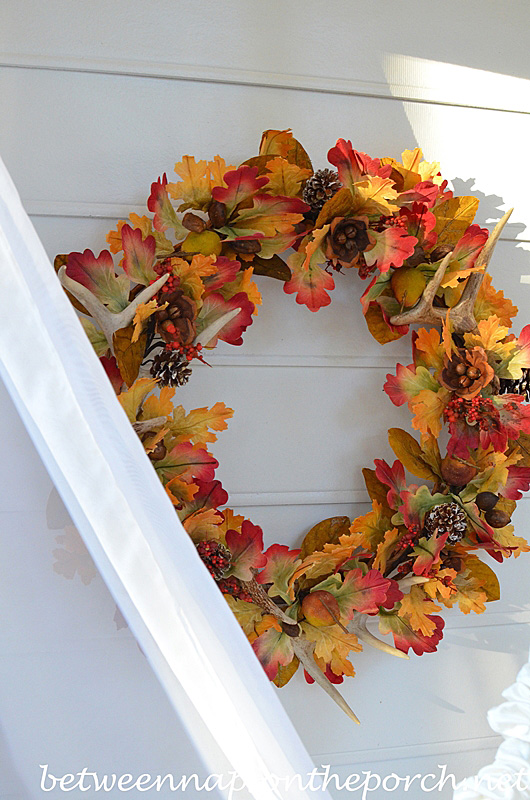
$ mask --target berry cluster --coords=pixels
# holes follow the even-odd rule
[[[243,600],[246,602],[253,602],[251,595],[243,589],[238,579],[232,576],[228,578],[224,578],[218,581],[218,586],[224,594],[228,594],[237,599]]]
[[[403,535],[397,546],[403,550],[405,550],[410,547],[414,547],[417,542],[418,536],[420,532],[418,526],[413,525],[408,528],[408,532]]]
[[[183,345],[176,341],[166,343],[165,350],[169,352],[171,351],[179,353],[185,360],[189,362],[194,358],[202,360],[202,356],[200,354],[202,347],[200,343],[196,345]],[[176,333],[176,326],[168,325],[166,329],[169,333]]]
[[[201,542],[197,546],[197,550],[200,557],[207,567],[214,579],[219,580],[226,573],[231,561],[231,553],[218,540],[206,540]]]
[[[460,397],[453,397],[444,410],[444,417],[447,422],[453,423],[460,419],[464,419],[468,425],[478,425],[481,430],[490,429],[492,418],[496,420],[499,415],[493,404],[492,400],[479,395],[470,400]]]

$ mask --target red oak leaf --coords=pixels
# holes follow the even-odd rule
[[[105,356],[101,356],[100,361],[116,393],[119,394],[124,382],[118,367],[117,362],[114,356],[109,357]]]
[[[194,495],[191,503],[186,503],[184,507],[186,514],[193,513],[200,510],[211,509],[215,509],[226,504],[229,496],[222,486],[220,480],[205,480],[194,477],[194,483],[198,486],[198,490]]]
[[[312,238],[300,250],[289,257],[288,262],[292,277],[284,285],[284,291],[289,294],[296,293],[296,302],[307,306],[311,311],[315,312],[330,303],[331,299],[328,294],[335,286],[333,277],[320,265],[326,262],[326,257],[322,249],[330,226],[326,225],[312,233]]]
[[[126,276],[116,276],[111,253],[103,250],[97,258],[91,250],[87,249],[83,253],[77,252],[70,253],[67,258],[66,269],[67,276],[86,287],[91,292],[114,313],[121,311],[128,305],[128,299],[130,283]]]
[[[379,481],[391,488],[387,494],[387,502],[391,508],[397,509],[401,503],[400,492],[407,488],[406,485],[404,468],[402,464],[399,460],[395,461],[392,467],[384,460],[376,459],[374,463],[376,467],[375,474]]]
[[[488,238],[489,233],[487,229],[482,228],[475,223],[467,228],[464,234],[457,243],[452,254],[451,261],[458,261],[460,265],[460,269],[467,269],[473,267],[477,258]]]
[[[285,666],[291,662],[294,656],[294,652],[291,637],[271,627],[255,639],[252,644],[252,647],[266,673],[270,680],[274,680],[278,671],[280,665]]]
[[[238,205],[254,196],[259,190],[269,182],[269,178],[264,176],[258,177],[258,168],[244,165],[235,170],[229,171],[224,174],[223,179],[226,184],[226,188],[218,186],[212,189],[212,196],[214,200],[225,204],[229,213]]]
[[[331,666],[327,663],[324,674],[327,678],[332,684],[341,684],[344,680],[344,675],[337,675],[332,671]],[[304,668],[304,675],[305,679],[308,684],[313,684],[315,681]]]
[[[393,582],[386,578],[376,569],[371,569],[364,576],[360,567],[349,571],[344,578],[342,587],[336,595],[341,613],[348,619],[352,619],[354,611],[369,614],[378,614],[380,606],[384,606],[388,601],[388,594],[391,589],[395,596],[395,587],[391,587]]]
[[[398,363],[396,367],[396,375],[387,374],[387,380],[383,387],[385,391],[390,398],[394,405],[399,406],[405,404],[410,399],[410,395],[407,391],[407,385],[412,385],[415,380],[416,372],[413,364],[406,367]]]
[[[189,442],[180,442],[173,447],[163,460],[157,461],[154,465],[160,477],[164,482],[178,476],[184,479],[195,478],[207,481],[213,481],[215,470],[218,466],[218,461],[202,447],[198,445],[193,445]]]
[[[414,575],[424,575],[428,573],[433,565],[440,559],[440,554],[447,540],[449,534],[446,533],[440,536],[433,536],[429,539],[421,538],[413,550],[413,554],[415,557],[413,568]]]
[[[263,568],[268,560],[263,552],[263,533],[260,527],[252,524],[249,520],[245,520],[242,525],[240,533],[234,530],[227,530],[226,535],[226,544],[232,555],[232,562],[229,574],[234,576],[244,581],[250,581],[253,577],[253,570]]]
[[[522,498],[522,491],[528,491],[530,487],[530,468],[526,467],[512,465],[508,469],[508,479],[506,485],[498,493],[511,500],[518,500]]]
[[[279,596],[281,597],[288,603],[292,602],[289,595],[289,581],[294,574],[300,550],[289,550],[287,545],[273,544],[265,551],[265,555],[267,562],[263,570],[256,576],[256,580],[262,584],[272,584],[269,590],[270,597]]]
[[[221,288],[227,283],[234,281],[241,266],[240,262],[236,260],[232,260],[226,257],[218,256],[213,266],[216,268],[215,274],[207,276],[202,279],[208,293]]]
[[[209,342],[204,342],[204,346],[214,347],[219,339],[233,345],[241,345],[243,341],[242,335],[248,326],[252,324],[255,305],[248,298],[246,292],[239,292],[227,300],[219,292],[214,292],[206,297],[197,319],[197,333],[199,334],[215,321],[228,312],[239,308],[240,312],[233,319],[226,323],[217,335]]]
[[[365,175],[375,176],[378,175],[383,178],[389,177],[392,169],[390,165],[381,168],[380,159],[373,159],[364,153],[360,152],[354,150],[350,141],[339,139],[334,147],[329,150],[328,155],[328,159],[337,169],[341,181],[343,185],[351,189],[354,183],[361,181]]]
[[[395,614],[385,614],[380,616],[379,627],[382,634],[392,633],[396,647],[403,652],[407,653],[410,648],[419,656],[425,653],[435,652],[439,642],[443,637],[444,620],[440,617],[435,615],[427,615],[427,619],[431,620],[436,626],[436,630],[430,637],[413,630],[413,629],[407,621]]]
[[[148,285],[159,277],[154,268],[156,261],[155,256],[156,244],[153,236],[148,236],[144,239],[140,229],[133,229],[127,224],[122,227],[121,235],[122,237],[122,244],[124,253],[123,268],[125,272],[131,280],[138,284]]]
[[[415,236],[411,236],[401,228],[396,226],[391,226],[380,232],[370,230],[370,234],[376,241],[375,245],[369,247],[364,253],[364,257],[368,266],[376,266],[381,273],[385,273],[392,267],[397,268],[402,266],[404,261],[412,255],[418,240]]]
[[[439,187],[430,181],[422,181],[417,184],[411,189],[400,194],[397,200],[400,206],[405,206],[411,208],[415,203],[420,203],[429,208],[434,206],[438,197]]]
[[[151,193],[146,205],[150,211],[154,212],[153,225],[155,229],[162,232],[170,228],[174,228],[179,239],[189,233],[183,227],[169,198],[167,190],[167,177],[164,172],[164,175],[151,185]]]

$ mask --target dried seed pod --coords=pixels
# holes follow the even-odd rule
[[[202,233],[206,228],[206,223],[202,218],[195,214],[191,212],[187,212],[184,216],[182,220],[182,225],[188,230],[192,232],[198,233]]]
[[[248,240],[243,240],[233,241],[229,244],[236,253],[247,254],[251,254],[259,252],[261,249],[261,245],[258,239],[250,239]]]
[[[475,502],[479,509],[486,512],[490,511],[494,508],[500,498],[495,494],[488,491],[477,493]]]
[[[212,201],[208,209],[208,215],[213,228],[221,228],[227,223],[227,209],[225,204],[219,201]]]
[[[486,513],[485,518],[486,522],[494,528],[502,528],[509,524],[511,520],[511,518],[508,513],[500,510],[492,509]]]

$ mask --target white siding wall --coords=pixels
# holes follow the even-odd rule
[[[527,40],[530,10],[526,2],[388,2],[241,0],[65,1],[2,0],[0,34],[0,150],[50,256],[87,247],[99,252],[116,220],[144,205],[151,181],[188,153],[202,159],[219,153],[233,164],[255,154],[262,129],[292,127],[318,167],[325,166],[327,150],[340,135],[372,155],[399,155],[403,149],[421,145],[428,160],[438,160],[459,194],[471,191],[483,199],[479,222],[497,220],[500,208],[516,207],[492,265],[495,284],[520,306],[517,331],[530,316],[530,287],[520,281],[530,270],[528,141],[530,134]],[[4,458],[1,481],[2,603],[0,674],[0,718],[6,742],[4,769],[0,769],[0,798],[37,797],[38,764],[49,762],[60,774],[89,766],[104,772],[187,772],[198,762],[127,630],[115,628],[113,604],[99,578],[86,589],[78,578],[68,582],[51,571],[56,540],[67,522],[46,475],[5,393],[1,392],[0,417]],[[199,367],[180,397],[189,408],[222,400],[235,409],[235,417],[214,448],[232,505],[264,528],[266,539],[297,545],[311,524],[333,514],[357,515],[366,509],[361,467],[390,454],[385,431],[391,425],[409,426],[409,412],[394,408],[381,390],[386,372],[410,360],[407,339],[381,348],[367,333],[358,300],[362,283],[349,275],[337,278],[332,305],[314,314],[298,306],[274,281],[259,279],[265,303],[242,348],[220,347],[211,360],[215,370]],[[402,774],[434,771],[443,763],[462,777],[490,759],[497,745],[484,716],[526,658],[529,641],[528,556],[500,568],[503,598],[479,618],[447,613],[446,635],[436,655],[401,662],[370,651],[355,658],[358,676],[342,687],[364,724],[354,729],[316,688],[307,687],[299,675],[279,694],[312,755],[343,774],[367,769]],[[530,534],[524,502],[516,517],[520,532]]]

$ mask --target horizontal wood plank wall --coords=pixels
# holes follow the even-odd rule
[[[232,164],[256,153],[262,129],[292,127],[319,168],[325,166],[327,149],[341,135],[369,154],[398,156],[403,149],[421,145],[428,160],[437,160],[459,194],[472,192],[482,199],[478,222],[491,226],[505,207],[516,206],[491,266],[495,284],[520,307],[517,331],[530,313],[529,203],[526,177],[521,174],[530,138],[529,82],[521,54],[530,15],[527,3],[451,2],[427,7],[418,0],[404,4],[295,1],[263,5],[255,0],[226,2],[93,2],[85,7],[60,0],[41,4],[4,0],[0,48],[0,95],[8,111],[0,121],[0,150],[50,256],[72,250],[105,249],[105,233],[131,211],[144,214],[150,183],[188,152],[202,159],[220,153]],[[259,278],[264,304],[241,349],[222,345],[211,357],[213,370],[200,366],[178,396],[188,409],[222,400],[235,409],[235,417],[212,449],[221,462],[219,473],[236,509],[264,527],[266,542],[280,541],[295,546],[313,523],[330,515],[363,513],[367,499],[359,471],[376,457],[390,457],[385,428],[410,426],[409,412],[394,407],[382,391],[386,373],[411,360],[407,339],[381,348],[367,333],[358,299],[365,286],[354,275],[337,276],[332,305],[314,314],[298,306],[275,281]],[[314,757],[343,775],[368,768],[383,774],[429,772],[445,762],[461,776],[489,760],[498,742],[486,724],[485,713],[515,676],[529,646],[528,560],[524,557],[501,566],[503,598],[481,617],[447,613],[447,633],[437,655],[403,662],[369,651],[355,658],[357,677],[342,687],[365,724],[357,731],[298,675],[280,695]],[[66,601],[70,652],[93,651],[119,665],[133,687],[140,676],[127,629],[115,630],[113,605],[100,581],[86,587],[61,579],[51,571],[51,552],[57,544],[41,517],[52,487],[34,466],[36,457],[3,397],[3,442],[20,453],[3,476],[9,525],[40,548],[33,567],[57,598]],[[143,742],[128,770],[171,758],[154,742]],[[138,691],[163,714],[165,731],[172,730],[164,700],[144,677]],[[65,760],[69,752],[81,758],[89,740],[57,746]],[[515,520],[522,533],[529,534],[525,502]],[[5,634],[6,656],[20,657],[14,639]],[[28,469],[36,474],[29,494],[21,489]],[[125,699],[105,698],[118,715]],[[0,799],[12,790],[0,782]],[[124,751],[116,743],[114,753],[119,761]]]

